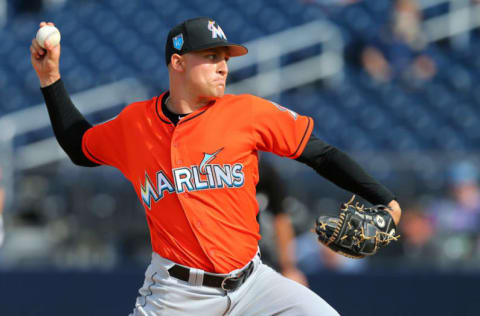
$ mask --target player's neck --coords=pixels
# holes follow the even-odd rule
[[[189,98],[174,94],[174,93],[170,92],[170,94],[166,102],[166,106],[171,112],[179,114],[186,114],[191,113],[203,107],[212,101],[211,100],[199,98]]]

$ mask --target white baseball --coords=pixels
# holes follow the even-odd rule
[[[36,35],[36,39],[39,44],[42,48],[45,48],[44,44],[47,40],[52,46],[55,46],[59,44],[61,39],[61,36],[59,31],[55,26],[45,25],[39,29]]]

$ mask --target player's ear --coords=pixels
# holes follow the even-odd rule
[[[171,57],[171,67],[176,71],[183,72],[185,64],[184,58],[180,55],[178,54],[173,54]]]

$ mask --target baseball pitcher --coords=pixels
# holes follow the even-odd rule
[[[255,189],[258,179],[258,151],[266,151],[307,164],[324,177],[343,188],[361,196],[372,203],[385,205],[382,215],[388,223],[397,224],[400,218],[401,210],[392,193],[367,174],[346,154],[312,135],[314,123],[312,118],[298,114],[280,105],[252,95],[224,95],[228,71],[228,58],[247,54],[247,47],[229,42],[221,27],[212,18],[202,17],[184,21],[171,29],[166,40],[165,59],[169,74],[169,90],[149,99],[126,106],[116,118],[93,127],[73,105],[61,79],[59,68],[60,46],[45,45],[43,50],[34,39],[31,46],[31,61],[38,76],[56,139],[75,164],[88,167],[107,165],[117,168],[131,183],[145,210],[152,243],[152,260],[146,271],[144,283],[140,290],[132,315],[339,315],[332,307],[311,290],[281,275],[262,263],[258,249],[259,227],[256,217],[258,210]],[[335,223],[342,224],[348,221],[323,218],[317,221],[319,237],[332,237],[327,246],[336,245],[337,251],[349,246],[343,237],[340,242],[334,240],[349,230],[336,231]],[[380,231],[369,219],[356,214],[360,222],[372,226],[369,232]],[[369,245],[375,242],[368,238]]]

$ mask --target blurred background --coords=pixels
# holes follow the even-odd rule
[[[71,164],[54,139],[36,76],[31,66],[29,47],[41,21],[53,21],[62,33],[61,75],[75,103],[93,124],[114,117],[127,103],[152,97],[169,88],[164,58],[164,43],[169,28],[188,18],[207,15],[216,19],[231,41],[244,43],[251,53],[230,61],[229,92],[257,94],[314,119],[316,135],[352,155],[365,169],[395,192],[404,211],[400,228],[401,240],[366,260],[351,260],[328,253],[318,245],[311,230],[315,216],[335,213],[341,204],[351,196],[297,162],[264,154],[262,159],[276,170],[287,193],[281,200],[282,207],[290,216],[295,235],[297,265],[307,276],[311,287],[344,315],[478,315],[479,306],[477,285],[480,280],[480,189],[479,185],[480,111],[480,1],[470,0],[209,0],[145,0],[139,1],[117,0],[0,0],[0,210],[4,216],[5,236],[0,252],[0,315],[127,315],[131,310],[152,252],[144,212],[129,182],[114,168],[80,168]],[[259,195],[262,246],[267,262],[277,267],[271,214],[263,211],[273,207],[265,195]],[[368,305],[376,298],[375,307]]]

